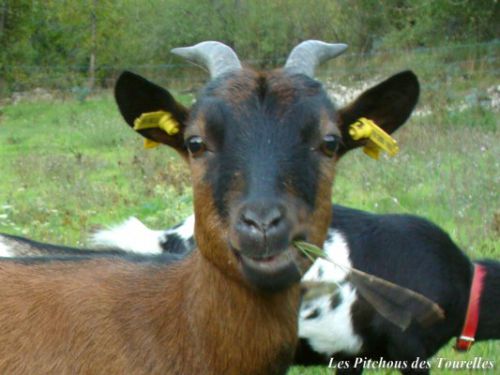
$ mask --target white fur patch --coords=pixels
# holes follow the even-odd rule
[[[324,244],[323,248],[330,259],[331,259],[337,264],[318,258],[302,278],[303,281],[319,281],[339,283],[345,279],[348,273],[348,269],[352,266],[349,256],[349,250],[348,245],[343,235],[338,231],[329,229],[327,239]]]
[[[3,241],[3,236],[0,235],[0,257],[12,257],[13,255],[10,251],[10,249],[8,245]]]
[[[176,234],[177,235],[184,241],[186,241],[193,237],[194,237],[195,215],[190,215],[192,216],[187,217],[182,224],[178,227],[174,229],[170,229],[163,232],[163,235],[165,238],[172,234]]]
[[[299,337],[308,340],[310,346],[317,352],[330,356],[339,352],[350,354],[358,354],[362,346],[362,339],[354,333],[351,315],[351,306],[356,300],[356,291],[351,284],[343,282],[349,273],[348,269],[352,266],[349,256],[349,247],[344,237],[339,231],[329,230],[327,239],[324,244],[324,249],[327,254],[336,264],[319,258],[303,277],[303,281],[328,282],[339,283],[340,304],[332,309],[331,304],[332,295],[324,295],[301,305],[299,317]],[[307,319],[314,311],[318,312],[316,317]]]
[[[111,227],[106,230],[99,231],[93,234],[90,239],[93,246],[100,248],[119,248],[126,251],[147,254],[158,254],[163,252],[160,246],[160,237],[163,235],[164,231],[148,229],[141,221],[134,217],[131,217],[124,222],[118,225]]]
[[[325,295],[307,303],[302,305],[299,315],[299,337],[307,340],[312,349],[327,356],[331,356],[336,353],[341,352],[348,354],[358,354],[362,346],[362,339],[354,333],[351,316],[351,306],[356,300],[356,291],[349,283],[342,284],[337,292],[341,294],[341,303],[333,309],[331,307],[331,295]],[[319,314],[316,318],[304,319],[315,310],[319,310]]]

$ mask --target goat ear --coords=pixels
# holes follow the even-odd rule
[[[170,134],[158,127],[146,128],[135,130],[146,138],[155,142],[165,144],[170,146],[177,150],[181,155],[186,156],[186,151],[183,137],[188,115],[188,111],[184,106],[177,102],[174,98],[168,91],[136,74],[126,71],[120,75],[115,86],[115,99],[122,115],[128,125],[134,128],[134,122],[144,114],[152,112],[163,111],[168,113],[178,126],[178,131],[174,134]]]
[[[351,138],[349,134],[349,126],[362,116],[374,121],[376,124],[390,134],[396,130],[407,120],[414,108],[418,100],[419,94],[419,83],[415,74],[410,71],[405,71],[395,75],[362,93],[354,102],[338,111],[339,117],[339,124],[342,134],[343,142],[337,155],[341,156],[349,150],[365,145],[366,140],[360,140],[356,141]]]

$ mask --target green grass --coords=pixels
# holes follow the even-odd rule
[[[0,107],[0,231],[28,236],[38,240],[71,245],[84,245],[88,233],[99,227],[118,222],[133,214],[153,228],[166,228],[191,213],[192,205],[188,174],[180,158],[164,147],[149,151],[144,149],[140,138],[124,125],[110,96],[102,95],[81,103],[75,100],[25,103]],[[499,196],[500,176],[500,152],[497,113],[483,109],[473,108],[465,111],[442,111],[430,116],[415,117],[396,134],[402,151],[394,158],[374,161],[357,150],[339,162],[333,198],[334,202],[375,212],[406,212],[424,216],[442,226],[471,258],[492,257],[500,260],[500,215]],[[500,343],[479,343],[468,354],[455,354],[449,345],[437,355],[450,359],[472,359],[477,356],[498,361]],[[320,366],[313,369],[293,368],[289,374],[328,374],[332,371]],[[443,369],[440,373],[463,373]],[[182,99],[188,104],[192,97],[186,96]],[[388,373],[376,370],[375,374]]]
[[[25,234],[35,238],[66,244],[83,244],[87,233],[102,224],[114,223],[134,213],[154,227],[170,225],[191,211],[191,201],[188,175],[174,153],[164,149],[158,149],[148,152],[144,150],[140,139],[124,125],[111,98],[104,96],[81,103],[72,100],[53,103],[44,102],[28,103],[5,107],[0,122],[0,230],[11,233]]]

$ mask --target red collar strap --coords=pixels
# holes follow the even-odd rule
[[[461,334],[457,339],[455,347],[456,351],[468,351],[474,343],[479,319],[480,309],[480,299],[484,284],[484,278],[486,274],[486,268],[483,266],[478,264],[474,264],[474,272],[470,292],[466,318]]]

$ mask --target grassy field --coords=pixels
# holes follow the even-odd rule
[[[103,94],[82,102],[72,99],[39,100],[0,106],[0,231],[27,236],[38,240],[71,245],[84,245],[89,232],[104,225],[116,223],[134,214],[152,228],[166,228],[192,212],[192,205],[188,174],[181,160],[164,147],[149,151],[142,148],[142,140],[129,129],[121,119],[110,95]],[[425,216],[442,226],[471,258],[500,258],[500,153],[497,113],[476,105],[463,111],[445,110],[425,116],[414,116],[396,135],[401,147],[401,153],[392,159],[384,157],[379,161],[372,160],[358,150],[339,162],[335,188],[332,197],[334,202],[375,212],[404,212]],[[470,360],[477,356],[497,362],[497,372],[500,367],[500,343],[479,343],[468,354],[455,354],[449,345],[436,356],[449,359]],[[293,368],[289,374],[328,374],[332,371],[325,368],[308,369]],[[438,373],[461,373],[461,371],[442,370]],[[190,102],[191,96],[185,96],[183,101]],[[375,371],[379,375],[387,372]]]

